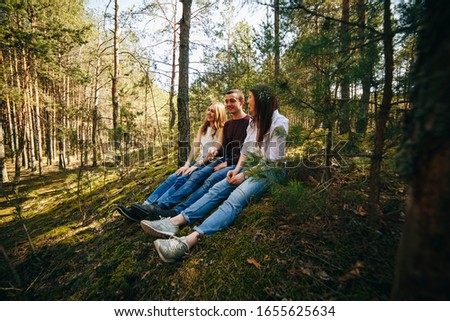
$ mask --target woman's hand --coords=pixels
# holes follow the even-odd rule
[[[227,172],[227,176],[226,178],[227,180],[230,184],[239,185],[245,180],[244,174],[242,173],[237,172],[234,170]]]
[[[194,165],[190,167],[183,172],[183,175],[189,175],[193,172],[198,169],[198,167]]]
[[[212,160],[216,156],[218,152],[217,148],[213,146],[214,147],[209,147],[208,152],[208,160]]]
[[[189,170],[189,165],[186,165],[185,163],[185,165],[179,168],[179,169],[174,173],[178,176],[182,174],[184,175],[184,173],[188,168]]]

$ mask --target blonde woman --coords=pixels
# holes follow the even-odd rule
[[[223,127],[227,118],[224,104],[218,102],[214,102],[207,108],[205,119],[198,131],[188,158],[184,165],[182,166],[165,180],[146,200],[142,205],[138,204],[133,204],[131,208],[127,208],[123,206],[119,206],[115,209],[121,214],[127,218],[135,221],[139,221],[147,217],[144,212],[140,211],[142,208],[146,210],[151,209],[153,204],[166,200],[180,188],[193,179],[197,180],[202,177],[202,170],[208,165],[216,162],[208,156],[208,149],[213,148],[220,148],[223,140]],[[194,161],[194,157],[198,154],[197,158]]]
[[[177,215],[170,218],[166,217],[155,221],[141,220],[141,226],[145,232],[157,237],[171,237],[167,239],[158,239],[154,241],[155,248],[164,262],[174,262],[180,259],[194,247],[204,235],[209,237],[226,228],[234,222],[238,215],[254,196],[260,195],[268,189],[272,181],[282,180],[284,176],[283,166],[285,157],[286,137],[288,130],[288,119],[278,112],[278,99],[272,88],[266,84],[257,84],[249,90],[247,102],[253,119],[249,124],[247,130],[247,136],[243,145],[239,161],[236,167],[228,172],[226,178],[216,184],[200,199]],[[187,224],[191,225],[208,216],[200,225],[194,227],[194,231],[185,237],[179,237],[175,236],[180,227]],[[258,164],[250,164],[247,160],[256,156],[260,159]],[[212,214],[208,215],[217,205],[221,205]]]

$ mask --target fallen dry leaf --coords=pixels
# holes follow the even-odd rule
[[[288,273],[295,276],[298,275],[306,275],[310,276],[312,275],[312,271],[308,268],[307,268],[302,267],[298,269],[293,268],[293,269],[288,270]]]
[[[330,278],[328,274],[324,271],[320,271],[316,272],[316,277],[317,275],[320,279],[325,280],[329,280]]]
[[[359,268],[355,268],[346,274],[339,277],[338,278],[339,281],[342,282],[347,282],[347,281],[355,278],[359,276],[360,275],[360,271]]]
[[[359,206],[357,210],[354,211],[355,214],[360,216],[364,216],[367,215],[367,211],[361,206]]]
[[[354,268],[344,275],[343,275],[337,278],[341,282],[346,282],[359,276],[360,276],[360,268],[364,267],[364,262],[360,261],[356,261]]]
[[[261,264],[256,261],[253,257],[249,257],[247,260],[248,263],[253,264],[256,268],[260,269],[261,268]]]

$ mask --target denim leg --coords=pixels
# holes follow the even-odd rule
[[[214,167],[210,166],[204,166],[199,168],[192,173],[187,181],[180,187],[176,191],[173,186],[169,192],[169,195],[163,199],[159,199],[157,205],[163,209],[169,209],[181,202],[185,199],[193,192],[200,187],[203,182],[214,172]]]
[[[237,165],[231,165],[233,166],[226,167],[216,172],[209,176],[206,180],[189,198],[179,205],[175,209],[178,214],[193,204],[209,191],[209,189],[217,183],[225,178],[228,171],[233,170]]]
[[[174,184],[178,177],[175,173],[173,173],[148,197],[144,203],[146,204],[150,204],[154,203],[170,189]]]
[[[239,186],[232,184],[228,183],[226,179],[223,180],[214,185],[207,193],[196,202],[189,207],[182,211],[181,213],[185,218],[190,225],[196,221],[207,216],[211,211],[228,198],[228,196]]]
[[[161,207],[163,205],[159,205],[165,203],[167,199],[168,199],[182,186],[189,180],[189,176],[187,175],[178,175],[173,185],[157,200],[157,205]]]
[[[210,236],[219,231],[223,230],[234,222],[237,216],[250,201],[251,197],[262,194],[268,187],[269,183],[267,180],[250,177],[241,184],[233,191],[225,202],[200,225],[194,228],[198,233]]]
[[[189,177],[188,175],[177,175],[179,176],[175,176],[175,179],[172,185],[167,189],[163,195],[160,195],[158,199],[157,198],[157,203],[164,202],[169,196],[173,194],[183,185],[188,181]],[[196,165],[196,162],[193,162],[192,165]]]

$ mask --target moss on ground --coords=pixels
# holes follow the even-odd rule
[[[153,239],[142,231],[138,223],[127,221],[113,210],[116,205],[140,202],[174,170],[161,158],[138,170],[130,170],[123,176],[114,171],[106,172],[101,168],[84,170],[82,188],[78,189],[78,170],[47,173],[42,182],[32,175],[25,177],[21,184],[19,197],[9,193],[7,188],[1,196],[0,203],[5,205],[0,214],[0,244],[4,247],[19,279],[19,283],[4,259],[0,260],[0,298],[4,300],[388,300],[393,279],[395,254],[403,221],[402,212],[404,200],[403,185],[392,175],[386,175],[384,183],[383,206],[387,214],[383,225],[375,226],[366,214],[367,184],[363,175],[355,169],[334,172],[332,180],[319,184],[323,172],[317,169],[296,168],[289,170],[287,183],[274,187],[271,196],[265,195],[245,209],[230,228],[209,238],[204,238],[187,258],[174,264],[162,263],[153,246]],[[15,213],[18,205],[22,208],[22,215],[36,252],[32,252],[21,223]],[[179,232],[186,235],[191,230],[187,226]]]

